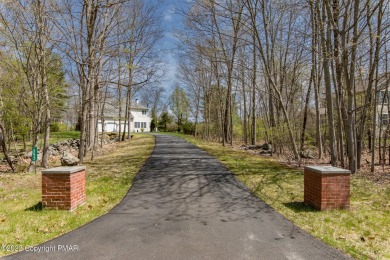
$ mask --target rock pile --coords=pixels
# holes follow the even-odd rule
[[[266,143],[262,145],[261,146],[259,153],[260,154],[267,154],[272,155],[273,151],[273,149],[272,144],[268,143]]]
[[[259,150],[259,154],[268,154],[272,155],[273,151],[273,148],[271,143],[265,143],[261,145],[251,145],[245,148],[247,150]]]
[[[79,149],[80,145],[80,141],[77,139],[67,139],[69,140],[61,141],[57,142],[49,146],[48,151],[48,156],[60,156],[65,157],[63,165],[77,165],[78,161],[74,164],[75,159],[67,159],[74,154],[78,154]],[[17,163],[22,160],[29,161],[32,156],[32,151],[28,151],[26,152],[22,151],[17,154],[9,155],[13,163]],[[119,138],[117,133],[112,134],[105,134],[104,136],[103,143],[104,145],[113,143],[118,141]],[[38,151],[38,161],[41,160],[42,151]],[[97,140],[97,145],[101,145],[101,134]],[[6,162],[5,158],[0,157],[0,162]],[[79,159],[74,156],[77,160]]]
[[[78,164],[79,163],[79,159],[75,156],[70,153],[65,151],[62,156],[60,160],[62,166],[74,166]]]
[[[68,140],[60,142],[56,142],[55,144],[49,146],[49,155],[54,156],[56,156],[65,152],[70,152],[79,150],[80,142],[78,139],[68,139]]]
[[[103,140],[103,145],[108,144],[110,144],[118,141],[119,139],[118,135],[116,134],[109,134],[111,135],[105,134]],[[102,142],[102,140],[101,135],[98,139],[98,144],[101,144]]]
[[[19,162],[19,160],[16,156],[10,155],[9,158],[12,162],[12,163],[16,164],[15,163]],[[5,157],[4,158],[0,158],[0,162],[7,163],[7,161]]]
[[[300,153],[301,158],[308,159],[315,159],[314,155],[313,155],[312,151],[308,150],[305,150],[301,151],[301,155]]]

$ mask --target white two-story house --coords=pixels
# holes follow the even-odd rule
[[[101,118],[99,118],[98,123],[98,131],[101,132],[104,130],[104,132],[119,132],[119,127],[122,133],[125,128],[125,107],[123,104],[122,107],[121,116],[119,116],[119,106],[116,104],[119,102],[108,101],[110,102],[106,102],[104,109],[104,120]],[[130,132],[150,132],[151,120],[149,113],[149,110],[146,106],[140,105],[137,99],[130,107]],[[126,133],[127,131],[127,123],[126,125]]]
[[[377,125],[377,130],[380,128],[387,128],[390,123],[390,81],[389,74],[385,74],[378,79],[377,92],[375,93],[373,88],[371,93],[374,98],[375,94],[375,98],[376,116],[375,121]],[[356,85],[356,101],[358,106],[362,106],[366,100],[367,87],[368,83],[366,79],[363,81],[358,81]],[[322,93],[322,97],[320,107],[320,115],[324,116],[326,113],[326,104],[325,93]]]

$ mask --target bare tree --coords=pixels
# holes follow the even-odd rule
[[[122,53],[126,61],[127,75],[127,82],[124,84],[126,88],[125,123],[127,126],[127,136],[129,139],[131,128],[130,112],[132,104],[131,100],[141,88],[148,84],[153,84],[157,82],[161,76],[161,63],[159,57],[157,46],[158,41],[162,38],[162,29],[160,23],[161,17],[157,12],[156,8],[139,0],[133,0],[128,3],[122,13],[123,19],[122,29],[123,33],[123,40],[121,46],[124,51]],[[122,140],[125,139],[126,131],[123,131]]]
[[[50,16],[48,11],[50,4],[48,0],[40,0],[36,1],[19,1],[7,2],[1,5],[0,19],[3,26],[2,36],[5,37],[10,48],[15,51],[16,57],[22,66],[33,102],[32,105],[26,100],[22,104],[30,114],[33,119],[33,146],[37,146],[39,133],[41,132],[42,122],[44,122],[44,134],[45,132],[42,162],[42,167],[47,167],[48,151],[51,119],[50,114],[50,107],[49,92],[47,84],[47,74],[46,69],[48,65],[48,55],[51,51],[53,47],[49,42],[53,37],[50,33],[51,21],[52,17]],[[31,161],[30,170],[32,165]]]
[[[7,135],[6,130],[3,124],[0,121],[0,128],[1,132],[0,141],[3,152],[3,153],[8,164],[14,173],[15,169],[13,165],[12,161],[8,154],[7,143]]]
[[[98,111],[100,90],[102,86],[102,72],[109,49],[107,42],[115,31],[113,29],[118,23],[117,16],[123,1],[111,1],[85,0],[79,1],[68,0],[57,3],[57,14],[61,19],[57,19],[56,26],[61,33],[62,38],[58,42],[57,48],[67,55],[70,67],[73,68],[72,77],[79,86],[81,95],[80,128],[80,141],[79,158],[81,163],[88,150],[94,150],[96,144]]]

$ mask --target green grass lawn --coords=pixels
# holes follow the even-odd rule
[[[87,198],[85,205],[79,207],[72,212],[57,210],[49,210],[40,208],[41,194],[41,174],[27,173],[6,173],[0,174],[0,240],[3,245],[24,246],[33,246],[63,234],[89,222],[99,216],[106,213],[117,204],[124,197],[132,183],[133,179],[150,154],[154,146],[154,139],[152,135],[136,134],[132,140],[107,146],[93,162],[89,161],[85,162],[87,178],[86,188]],[[0,249],[0,255],[15,253]]]
[[[250,154],[245,151],[224,147],[222,145],[180,135],[182,137],[195,144],[217,158],[231,170],[239,180],[246,184],[256,195],[294,223],[314,236],[358,259],[390,259],[390,184],[376,184],[364,178],[351,175],[351,210],[345,210],[317,211],[303,203],[303,171],[290,169],[270,159]]]
[[[80,132],[78,131],[63,131],[59,132],[51,132],[50,135],[50,139],[49,143],[52,144],[53,144],[59,141],[62,141],[70,139],[79,139],[80,137]]]
[[[351,207],[350,211],[342,210],[336,210],[320,212],[303,204],[303,170],[293,170],[279,164],[272,160],[249,154],[245,151],[224,147],[218,144],[195,139],[189,136],[181,136],[205,150],[210,154],[216,157],[232,171],[240,181],[244,183],[259,197],[297,225],[319,239],[359,259],[390,259],[390,186],[385,184],[378,184],[357,176],[351,176]],[[149,135],[136,134],[132,140],[122,143],[116,148],[108,148],[92,162],[86,162],[87,170],[87,203],[72,212],[41,209],[39,205],[41,198],[41,175],[32,173],[0,174],[0,240],[2,244],[13,245],[35,245],[72,230],[107,212],[123,198],[131,184],[134,177],[146,159],[150,154],[154,145],[153,137]],[[13,253],[0,250],[0,255]],[[67,135],[65,139],[72,138]]]

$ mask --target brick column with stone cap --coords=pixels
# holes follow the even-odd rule
[[[85,203],[86,197],[86,181],[85,166],[68,166],[66,167],[59,167],[48,169],[42,171],[42,205],[47,208],[54,209],[74,210],[76,207]]]
[[[351,171],[331,166],[306,166],[304,169],[304,202],[313,206],[319,210],[342,209],[350,209],[350,172]]]

